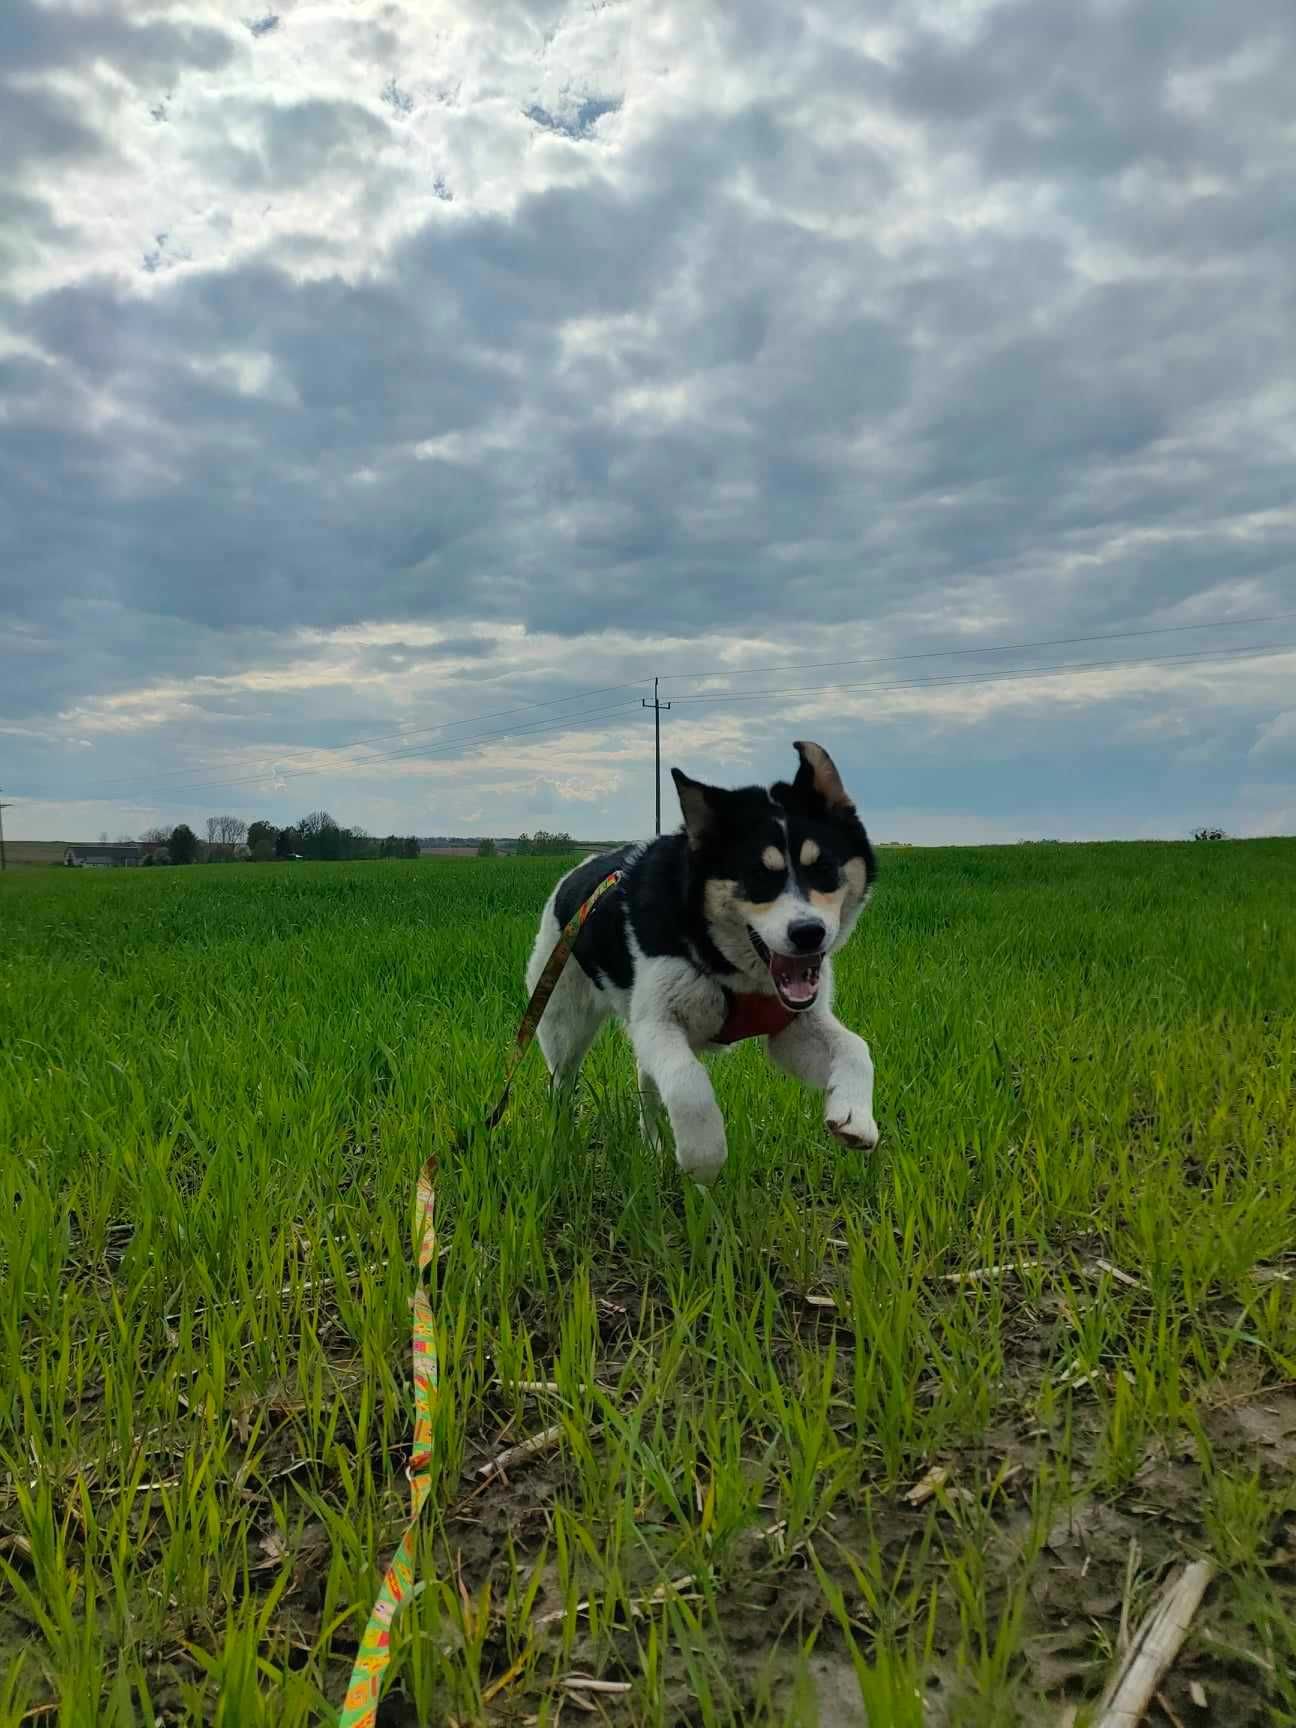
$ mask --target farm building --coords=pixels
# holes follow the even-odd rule
[[[6,839],[4,847],[5,860],[8,868],[50,866],[63,866],[67,843],[62,841],[30,841]]]
[[[69,844],[65,849],[64,862],[67,867],[96,868],[136,867],[142,864],[147,849],[136,843],[96,843],[92,844]]]

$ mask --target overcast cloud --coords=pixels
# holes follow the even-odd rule
[[[511,833],[539,825],[616,838],[652,826],[652,726],[638,701],[662,675],[668,760],[724,780],[786,773],[793,736],[827,743],[879,839],[1178,834],[1205,820],[1245,833],[1296,829],[1296,568],[1296,12],[1288,0],[952,0],[947,4],[642,4],[630,0],[448,0],[441,5],[296,0],[253,12],[210,0],[73,6],[6,0],[0,27],[0,778],[15,836],[82,839],[226,809],[283,820],[320,805],[378,831]],[[998,676],[1056,663],[1054,677]]]

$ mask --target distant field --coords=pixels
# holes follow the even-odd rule
[[[384,1727],[585,1720],[644,1728],[862,1723],[898,1728],[1084,1723],[1121,1642],[1181,1559],[1209,1554],[1220,1569],[1149,1723],[1296,1724],[1296,841],[886,852],[880,890],[839,973],[839,1008],[874,1044],[881,1147],[859,1159],[823,1135],[817,1102],[745,1045],[713,1065],[730,1129],[731,1167],[710,1195],[688,1188],[638,1138],[632,1062],[618,1033],[595,1046],[576,1120],[554,1118],[534,1053],[501,1132],[453,1156],[450,1135],[491,1097],[522,1002],[522,970],[553,859],[9,874],[0,885],[0,1723],[283,1725],[333,1722],[354,1650],[406,1507],[411,1202],[420,1160],[441,1152],[438,1312],[445,1365],[419,1596],[399,1622]],[[478,1482],[482,1461],[557,1423],[560,1442],[502,1480]],[[573,1674],[629,1689],[572,1692]]]

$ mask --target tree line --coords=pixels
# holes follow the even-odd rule
[[[184,865],[203,862],[251,861],[261,863],[290,860],[343,861],[395,858],[417,859],[421,851],[417,836],[372,836],[360,825],[341,826],[326,810],[315,810],[283,827],[261,819],[250,824],[230,813],[207,818],[205,839],[184,822],[170,829],[155,826],[140,836],[138,842],[145,850],[144,863]],[[534,834],[522,833],[514,843],[482,839],[477,848],[480,857],[493,857],[508,849],[521,856],[566,855],[577,848],[570,833],[539,830]]]
[[[514,841],[502,843],[490,837],[481,838],[477,846],[477,856],[483,858],[495,858],[506,850],[517,856],[532,856],[565,855],[577,849],[577,844],[568,832],[551,833],[540,829],[534,836],[523,833]]]
[[[249,824],[232,814],[207,818],[205,841],[185,822],[168,830],[160,826],[144,832],[139,843],[146,848],[145,863],[183,865],[202,862],[251,861],[261,863],[299,859],[334,861],[389,858],[418,858],[420,849],[417,836],[372,836],[360,825],[341,826],[328,812],[319,809],[283,827],[262,819]]]
[[[568,832],[553,833],[539,829],[534,835],[522,834],[518,837],[515,847],[516,855],[556,855],[569,853],[576,849],[576,843]]]

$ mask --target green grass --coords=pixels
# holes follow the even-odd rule
[[[823,1133],[817,1101],[746,1045],[713,1064],[730,1136],[730,1166],[710,1194],[692,1188],[639,1140],[632,1062],[619,1032],[595,1046],[573,1119],[554,1116],[533,1054],[502,1130],[453,1155],[453,1135],[493,1097],[522,1000],[521,972],[555,864],[542,860],[29,874],[0,883],[0,1722],[318,1724],[333,1719],[375,1588],[405,1517],[412,1194],[420,1161],[437,1152],[442,1389],[418,1598],[399,1622],[383,1724],[555,1722],[572,1673],[629,1686],[585,1697],[603,1721],[627,1725],[814,1724],[918,1725],[1040,1723],[1096,1698],[1118,1644],[1178,1560],[1209,1553],[1221,1570],[1165,1691],[1181,1719],[1200,1720],[1188,1683],[1204,1684],[1218,1722],[1296,1724],[1296,1282],[1287,1281],[1296,1229],[1296,842],[1049,848],[884,853],[882,886],[839,970],[838,1010],[873,1043],[882,1144],[869,1158],[847,1154]],[[561,1442],[502,1481],[480,1484],[474,1470],[502,1447],[558,1422]],[[949,1473],[925,1504],[904,1495],[935,1464]],[[944,1276],[1008,1261],[1034,1264],[969,1283]]]

